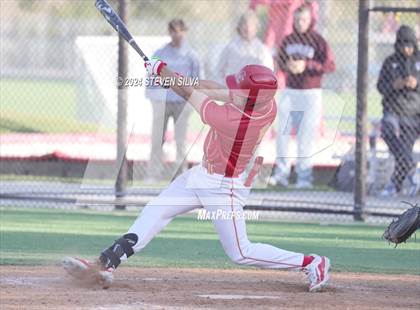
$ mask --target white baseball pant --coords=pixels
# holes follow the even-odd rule
[[[289,154],[289,144],[292,128],[295,127],[297,131],[297,146],[296,169],[298,181],[305,181],[312,182],[312,156],[313,156],[322,115],[322,89],[292,89],[286,88],[282,93],[278,101],[278,117],[277,122],[278,126],[277,133],[277,153],[275,177],[279,179],[288,178],[290,171],[292,157]]]
[[[134,252],[139,252],[176,216],[198,208],[204,207],[209,212],[225,211],[225,213],[236,212],[242,214],[244,205],[251,189],[242,185],[246,176],[242,175],[238,178],[228,178],[218,174],[209,174],[204,167],[198,165],[185,172],[173,181],[168,188],[162,191],[160,195],[147,204],[128,232],[136,234],[139,239],[133,248]],[[243,215],[235,218],[219,218],[212,220],[214,226],[219,236],[220,241],[225,252],[233,262],[243,265],[247,265],[265,268],[301,268],[304,254],[287,251],[264,243],[253,243],[248,240],[245,221]]]

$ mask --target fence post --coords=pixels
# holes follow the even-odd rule
[[[359,12],[358,17],[359,22],[358,37],[358,53],[357,76],[357,102],[356,123],[356,127],[355,170],[354,212],[354,220],[359,221],[364,221],[364,210],[366,201],[367,187],[366,181],[367,175],[367,101],[368,79],[368,53],[369,31],[369,0],[359,0]]]
[[[127,90],[124,89],[124,83],[119,83],[118,88],[118,100],[117,123],[117,155],[116,162],[120,167],[115,185],[116,195],[116,199],[123,197],[127,187],[128,167],[126,156],[127,146]],[[119,35],[118,48],[118,78],[125,82],[128,70],[128,55],[127,44],[121,35]],[[125,23],[127,23],[127,0],[119,0],[118,13],[121,19]],[[115,209],[125,209],[125,204],[116,204]]]

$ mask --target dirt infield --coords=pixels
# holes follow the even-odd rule
[[[299,273],[268,270],[239,269],[233,270],[156,268],[144,268],[123,267],[118,270],[113,286],[107,290],[94,286],[82,286],[73,282],[59,266],[46,267],[42,266],[29,267],[25,266],[1,266],[0,273],[0,309],[99,309],[103,310],[114,309],[128,310],[141,309],[197,309],[201,308],[212,309],[283,309],[288,308],[329,309],[373,309],[420,308],[420,276],[408,275],[391,275],[340,273],[333,274],[330,286],[322,293],[307,293],[305,280]]]

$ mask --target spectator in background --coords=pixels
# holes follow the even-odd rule
[[[152,103],[153,114],[152,137],[152,144],[148,172],[148,182],[151,183],[161,179],[165,175],[162,175],[163,161],[163,145],[169,119],[172,116],[175,126],[176,156],[176,164],[175,168],[181,172],[185,165],[185,144],[188,121],[191,110],[184,100],[171,90],[164,89],[159,86],[153,86],[146,89],[146,97],[150,99]],[[176,18],[169,22],[168,29],[171,41],[160,49],[155,52],[154,56],[164,59],[173,70],[187,77],[199,77],[200,73],[200,66],[198,58],[194,50],[184,41],[188,30],[186,25],[182,19]]]
[[[382,31],[384,33],[390,33],[394,34],[398,29],[399,26],[400,14],[392,12],[385,15],[386,17],[383,24]]]
[[[312,17],[311,6],[303,5],[294,12],[294,32],[286,36],[278,50],[277,60],[279,68],[286,73],[286,87],[278,101],[278,114],[277,153],[275,174],[270,178],[270,184],[276,186],[288,186],[291,162],[288,156],[288,148],[291,131],[295,128],[297,136],[297,160],[296,165],[297,179],[296,188],[312,188],[312,167],[311,158],[320,124],[322,111],[322,98],[321,81],[324,74],[335,71],[335,64],[332,53],[325,39],[314,30],[314,21]]]
[[[250,0],[250,8],[255,10],[257,6],[262,5],[266,6],[268,11],[268,21],[264,41],[265,45],[271,50],[278,47],[286,36],[293,32],[293,14],[296,9],[305,4],[311,7],[312,16],[314,27],[316,27],[316,23],[319,17],[320,4],[315,0],[284,0],[278,1],[256,0]],[[275,68],[277,76],[279,89],[284,89],[285,85],[285,75],[282,71]]]
[[[413,159],[413,149],[415,141],[420,136],[420,55],[414,30],[409,27],[404,25],[398,29],[395,45],[395,52],[387,58],[383,63],[377,85],[378,91],[382,94],[383,116],[381,123],[381,134],[394,158],[395,158],[395,168],[390,182],[380,194],[385,197],[394,196],[401,190],[405,178],[409,175],[412,186],[416,187],[412,178],[416,164]]]
[[[273,59],[270,52],[257,36],[259,26],[259,22],[256,15],[253,11],[249,10],[240,17],[237,27],[237,31],[238,35],[233,38],[223,50],[220,56],[217,68],[218,80],[223,82],[224,86],[226,76],[238,72],[246,65],[254,64],[263,65],[273,70]]]

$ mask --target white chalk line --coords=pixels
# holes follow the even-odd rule
[[[260,295],[237,295],[231,294],[233,295],[225,294],[211,294],[209,295],[197,295],[198,297],[211,299],[228,300],[232,300],[251,299],[280,299],[282,298],[278,296]]]

